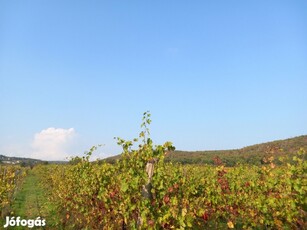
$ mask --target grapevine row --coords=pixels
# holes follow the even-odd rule
[[[118,144],[123,147],[123,153],[121,158],[115,165],[101,162],[90,162],[89,157],[97,147],[93,147],[85,157],[76,159],[72,165],[40,166],[35,170],[40,170],[44,175],[44,185],[49,193],[50,198],[57,206],[60,219],[59,226],[80,229],[225,229],[229,228],[248,229],[252,228],[267,229],[300,229],[306,227],[306,192],[307,188],[305,151],[301,150],[293,158],[291,164],[286,161],[282,166],[276,166],[270,157],[268,164],[262,167],[246,165],[239,165],[230,169],[222,165],[212,166],[185,166],[164,162],[165,154],[174,149],[171,143],[167,142],[163,145],[154,146],[149,136],[148,126],[150,123],[149,114],[145,113],[142,126],[144,130],[140,133],[141,143],[136,139],[132,141],[127,141],[117,138]],[[153,174],[149,175],[147,168],[149,164],[153,167]],[[133,144],[138,143],[138,148],[134,150]]]
[[[4,165],[6,166],[0,166],[0,200],[1,216],[2,216],[6,215],[10,207],[13,200],[13,196],[17,188],[19,187],[22,180],[26,174],[26,170],[25,169],[20,167],[21,166],[8,165]]]

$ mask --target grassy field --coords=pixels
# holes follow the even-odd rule
[[[21,219],[36,219],[37,217],[41,217],[41,219],[46,219],[47,223],[47,227],[41,228],[42,229],[56,229],[52,226],[55,226],[56,218],[54,207],[48,200],[46,196],[43,188],[40,184],[40,179],[38,174],[36,170],[30,170],[24,181],[22,185],[20,190],[15,194],[15,198],[12,204],[11,217],[16,217],[20,216]],[[25,227],[12,227],[6,229],[25,229]],[[1,219],[0,224],[2,228],[5,223],[5,219]],[[36,230],[40,228],[35,227]]]

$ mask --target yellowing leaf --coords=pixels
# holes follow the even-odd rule
[[[233,225],[232,221],[228,221],[227,224],[228,228],[234,228],[234,223]]]
[[[182,216],[184,217],[187,213],[187,209],[185,208],[183,208],[182,211]]]

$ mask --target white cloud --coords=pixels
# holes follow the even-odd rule
[[[33,139],[32,146],[33,151],[31,155],[32,158],[47,160],[66,160],[65,158],[69,157],[72,153],[70,151],[73,141],[76,135],[75,129],[71,128],[67,129],[50,127],[50,128],[45,129],[40,132],[35,134]]]

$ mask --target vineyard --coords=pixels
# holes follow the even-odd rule
[[[149,136],[148,126],[150,123],[149,114],[145,113],[142,126],[144,130],[139,135],[141,142],[136,138],[132,141],[127,141],[117,138],[118,144],[122,146],[123,150],[122,158],[114,164],[102,163],[89,163],[89,157],[97,147],[93,147],[84,158],[76,158],[72,160],[73,164],[64,166],[44,166],[37,168],[44,176],[44,184],[53,202],[57,204],[60,220],[60,224],[63,228],[92,229],[225,229],[230,228],[243,229],[300,229],[306,227],[306,166],[304,150],[299,151],[291,160],[291,164],[287,163],[287,159],[279,159],[285,163],[277,167],[274,163],[273,157],[266,159],[267,164],[261,167],[246,165],[239,165],[235,167],[227,168],[216,158],[216,166],[183,166],[178,164],[164,163],[164,156],[174,149],[171,143],[167,142],[163,145],[154,146]],[[137,150],[133,149],[133,143],[138,144]]]
[[[306,218],[306,167],[299,157],[296,164],[277,168],[272,165],[263,168],[246,166],[239,166],[232,168],[204,166],[196,167],[157,163],[150,185],[150,197],[144,196],[144,184],[148,184],[148,177],[144,172],[145,162],[137,161],[136,155],[117,165],[105,165],[91,164],[86,159],[73,166],[42,166],[36,169],[45,175],[45,184],[48,188],[52,201],[57,204],[61,220],[61,226],[74,228],[103,229],[151,229],[202,229],[249,228],[258,227],[262,229],[298,229],[303,228]],[[303,157],[303,151],[298,155]]]
[[[90,157],[97,147],[92,147],[84,157],[73,158],[68,165],[38,165],[32,169],[40,178],[41,183],[49,200],[55,207],[57,218],[57,229],[228,229],[306,229],[306,220],[307,202],[306,198],[307,182],[306,173],[307,165],[305,159],[307,153],[302,149],[289,159],[285,158],[277,159],[271,157],[264,159],[265,163],[261,166],[256,166],[243,164],[227,168],[219,158],[215,158],[215,166],[203,165],[183,165],[164,162],[165,156],[175,149],[169,141],[162,145],[154,145],[151,139],[148,127],[151,121],[150,114],[145,113],[143,119],[142,130],[138,137],[131,141],[126,141],[120,138],[116,138],[117,142],[123,149],[122,157],[113,164],[102,162],[90,162]],[[2,205],[7,202],[1,194]],[[280,165],[274,164],[278,160]]]

